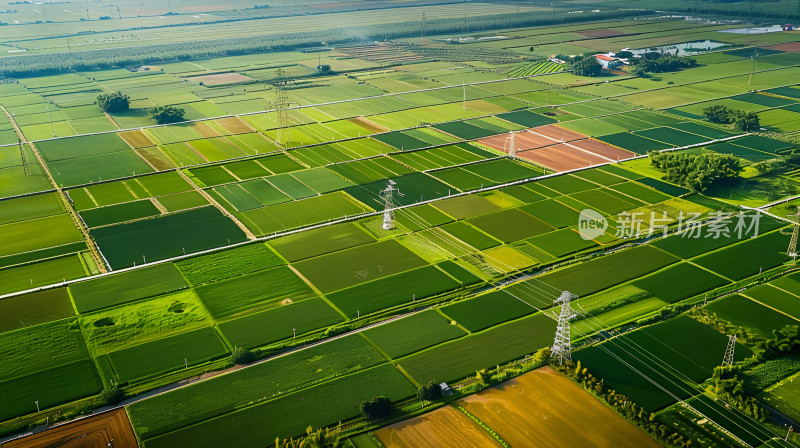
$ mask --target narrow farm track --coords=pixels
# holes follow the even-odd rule
[[[0,110],[1,108],[14,128],[20,141],[28,145],[51,184],[58,195],[65,209],[72,219],[75,225],[81,232],[98,270],[102,273],[108,272],[107,266],[103,257],[100,253],[88,229],[75,211],[63,190],[56,182],[43,158],[33,142],[27,141],[18,125],[13,117],[4,106],[0,105]]]

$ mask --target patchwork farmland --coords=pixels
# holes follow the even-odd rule
[[[431,1],[251,5],[240,1],[142,5],[120,0],[116,13],[97,4],[75,12],[45,3],[7,10],[0,36],[0,241],[0,446],[295,447],[553,446],[798,447],[800,355],[800,277],[795,261],[800,212],[800,33],[770,23],[799,19],[785,0],[745,10],[738,4],[643,3],[635,11],[618,2],[540,5],[482,2],[454,5]]]

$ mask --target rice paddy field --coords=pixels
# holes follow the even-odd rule
[[[796,446],[777,421],[759,418],[712,386],[733,332],[735,373],[771,371],[741,387],[751,406],[767,405],[797,423],[797,348],[777,356],[763,350],[777,331],[800,324],[800,285],[790,241],[798,194],[796,159],[800,126],[797,32],[739,33],[742,24],[683,19],[605,5],[588,17],[561,1],[549,8],[477,2],[458,6],[415,0],[401,4],[315,2],[305,5],[184,2],[169,11],[123,0],[109,21],[98,5],[87,5],[85,18],[47,3],[7,12],[0,58],[72,57],[73,51],[149,51],[155,43],[203,49],[208,35],[225,35],[243,46],[285,35],[321,36],[345,21],[387,29],[381,38],[275,48],[154,60],[140,67],[73,68],[0,79],[0,446],[36,425],[53,424],[103,406],[108,393],[118,390],[140,447],[264,446],[341,423],[342,447],[527,446],[532,433],[552,446]],[[675,71],[633,77],[624,70],[603,70],[600,77],[578,76],[560,58],[625,49],[688,50],[697,63]],[[652,151],[731,156],[742,166],[741,176],[699,191],[666,176],[649,162]],[[533,369],[543,350],[553,346],[564,290],[572,293],[572,360],[602,383],[577,384],[549,367]],[[760,127],[749,132],[705,120],[703,109],[719,105],[758,114]],[[118,91],[129,96],[129,110],[105,113],[96,104],[98,94]],[[183,121],[157,126],[146,111],[155,105],[183,108]],[[365,417],[361,404],[381,396],[393,403],[388,417]],[[417,399],[418,387],[444,382],[453,394],[432,400]],[[614,399],[597,399],[610,390],[635,404],[641,415],[626,415]],[[428,34],[393,30],[395,20],[414,30],[428,20]],[[696,229],[685,228],[688,213],[699,218]],[[498,14],[537,18],[518,23]]]

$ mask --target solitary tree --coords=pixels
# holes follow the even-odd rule
[[[156,106],[148,110],[148,114],[155,120],[157,124],[162,124],[173,123],[183,121],[185,110],[181,108],[177,108],[173,106]]]
[[[103,112],[114,113],[123,112],[129,110],[129,97],[123,94],[119,91],[109,94],[102,94],[97,97],[97,103]]]
[[[432,401],[438,399],[442,397],[442,389],[440,385],[432,381],[427,384],[420,387],[418,391],[417,395],[420,400]]]

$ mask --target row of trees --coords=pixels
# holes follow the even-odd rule
[[[591,21],[648,14],[646,10],[612,10],[555,16],[543,15],[538,12],[529,12],[470,17],[466,21],[462,18],[428,19],[424,25],[421,21],[411,21],[298,33],[290,33],[150,45],[134,47],[89,50],[85,51],[16,56],[4,58],[0,76],[7,77],[35,76],[65,72],[143,65],[166,61],[194,59],[290,50],[322,46],[347,45],[422,35],[423,25],[427,35],[474,32],[571,22]]]
[[[760,130],[760,121],[757,113],[733,109],[723,105],[715,105],[703,109],[704,117],[710,122],[720,124],[732,124],[737,129],[744,132],[750,132]]]
[[[721,180],[739,177],[744,168],[741,163],[741,159],[730,155],[714,154],[690,154],[674,152],[650,152],[651,165],[658,170],[665,174],[664,179],[687,188],[694,192],[702,192]]]
[[[672,54],[656,52],[648,52],[641,55],[641,57],[633,58],[632,52],[621,52],[616,55],[622,58],[629,58],[630,64],[627,69],[628,73],[634,76],[645,76],[649,73],[660,73],[677,71],[681,69],[695,66],[698,62],[693,58],[681,57],[676,54]]]

